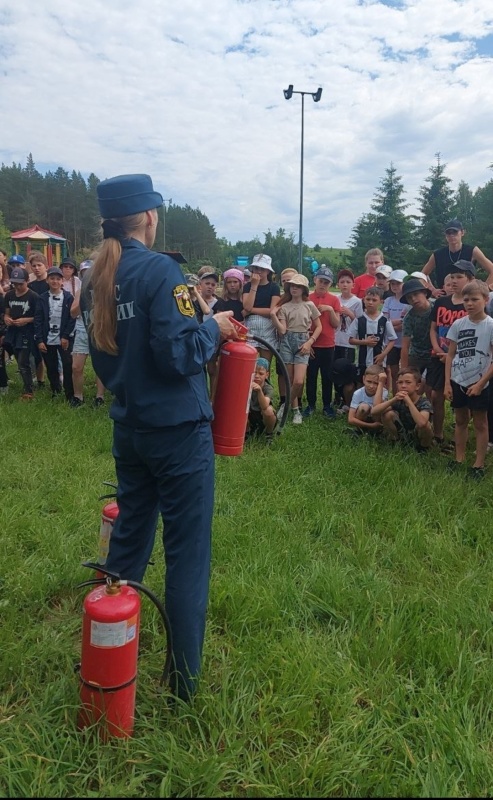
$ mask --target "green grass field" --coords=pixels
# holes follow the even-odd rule
[[[102,744],[93,731],[77,732],[78,683],[72,667],[80,658],[81,606],[84,594],[75,584],[91,576],[80,563],[96,555],[103,481],[114,479],[108,407],[71,409],[41,390],[30,405],[18,401],[18,384],[0,402],[3,443],[2,501],[0,515],[0,598],[2,642],[0,665],[0,796],[5,797],[367,797],[488,797],[493,789],[492,573],[491,474],[479,485],[445,472],[443,454],[420,455],[376,441],[353,441],[345,433],[344,419],[329,423],[318,414],[298,428],[289,425],[270,450],[254,440],[240,458],[218,458],[212,578],[202,683],[195,704],[171,710],[157,690],[164,645],[158,618],[144,602],[135,738]],[[162,554],[159,540],[145,582],[160,594],[163,580]]]

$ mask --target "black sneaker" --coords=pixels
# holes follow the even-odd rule
[[[69,405],[72,407],[79,407],[83,405],[84,401],[81,399],[75,396],[73,396],[69,401]]]
[[[100,407],[104,405],[104,398],[100,397],[96,397],[93,402],[93,406],[96,408]]]
[[[470,479],[478,481],[483,479],[485,476],[485,469],[482,467],[469,467],[467,471],[467,475]]]
[[[461,469],[462,465],[462,462],[458,462],[455,460],[449,459],[446,465],[447,472],[451,473],[456,472]]]

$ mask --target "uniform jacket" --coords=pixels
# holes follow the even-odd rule
[[[115,277],[115,291],[117,314],[117,329],[116,340],[119,351],[117,356],[98,351],[90,341],[90,351],[95,372],[108,390],[115,396],[109,415],[117,422],[142,430],[212,420],[212,414],[204,368],[217,350],[220,334],[217,322],[212,318],[199,326],[181,268],[171,257],[150,250],[134,238],[122,241],[122,255]],[[82,286],[81,307],[84,324],[89,327],[92,311],[91,270],[87,270]]]
[[[49,296],[50,292],[45,292],[39,295],[34,320],[34,338],[36,345],[42,342],[47,344],[49,329]],[[75,326],[75,321],[70,314],[70,309],[74,299],[71,293],[62,289],[63,295],[62,312],[60,328],[60,338],[70,339],[73,334]]]

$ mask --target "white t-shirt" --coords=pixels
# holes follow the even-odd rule
[[[349,328],[352,321],[349,317],[341,312],[340,315],[340,323],[335,332],[335,346],[347,347],[355,349],[355,345],[349,345]],[[340,294],[334,294],[339,300],[341,305],[352,311],[358,319],[363,313],[363,308],[362,301],[353,294],[348,300],[343,299]]]
[[[455,321],[450,327],[447,334],[449,340],[457,343],[457,349],[451,365],[451,380],[463,387],[468,387],[477,382],[488,370],[492,361],[493,337],[493,320],[490,316],[478,322],[474,322],[467,316]]]
[[[395,341],[397,337],[392,324],[389,320],[387,320],[383,340],[383,350],[391,340]],[[378,318],[374,319],[370,319],[365,312],[363,315],[367,319],[366,336],[378,334]],[[352,321],[348,331],[348,337],[358,339],[358,317]],[[373,347],[367,345],[366,352],[366,357],[365,366],[368,366],[374,363]],[[383,368],[386,364],[386,359],[385,358],[381,365]]]
[[[351,402],[350,407],[351,408],[357,409],[359,405],[363,403],[373,406],[375,398],[375,395],[371,396],[367,394],[364,386],[354,391]],[[384,388],[382,398],[382,402],[388,400],[388,390]]]
[[[60,345],[60,330],[62,314],[62,309],[64,297],[62,290],[58,296],[50,292],[49,295],[49,329],[47,341],[47,345]]]
[[[411,308],[411,306],[407,304],[403,304],[394,296],[388,297],[384,300],[382,310],[383,315],[392,322],[392,320],[402,320]],[[402,330],[396,332],[397,338],[394,346],[401,348],[402,346]]]

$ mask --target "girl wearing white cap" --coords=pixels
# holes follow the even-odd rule
[[[245,323],[252,335],[258,335],[276,349],[278,345],[276,330],[271,319],[271,312],[280,302],[280,286],[272,281],[273,271],[271,257],[262,253],[255,255],[249,267],[252,272],[250,282],[245,285],[243,292],[243,315],[245,319]],[[256,344],[260,356],[265,358],[270,362],[273,354],[267,349]]]

